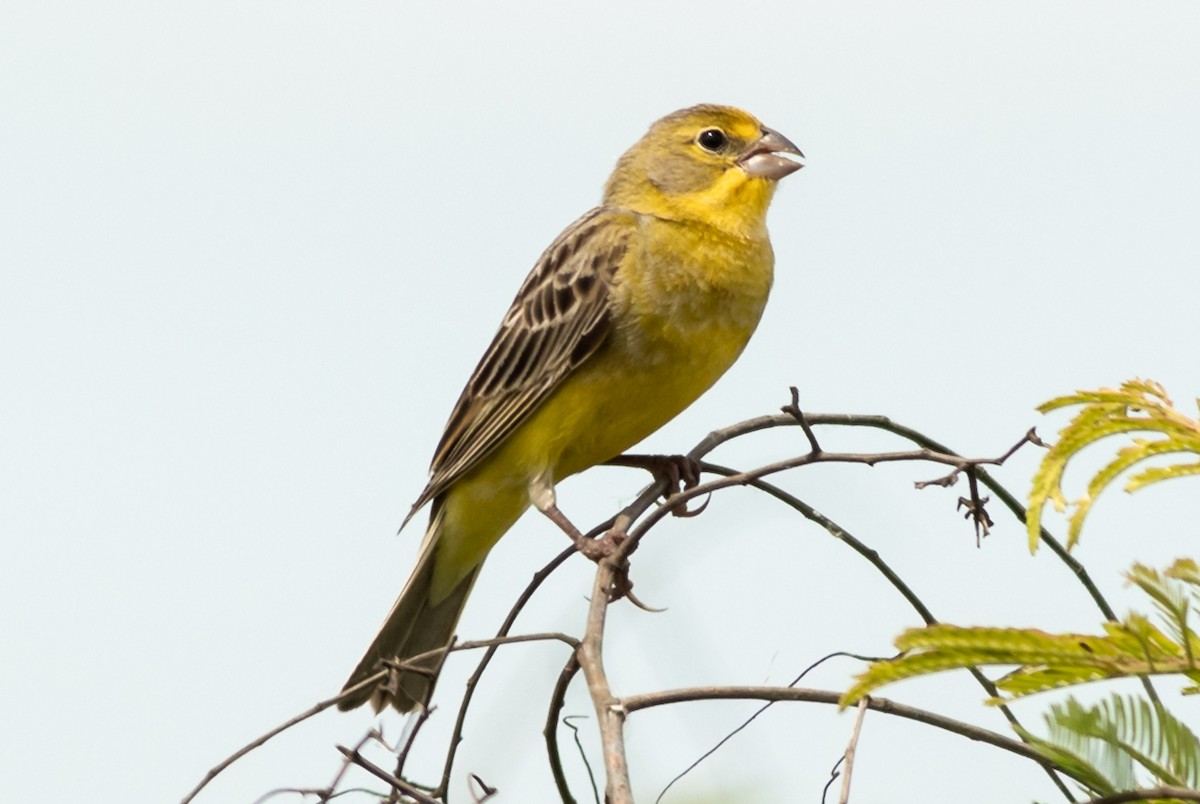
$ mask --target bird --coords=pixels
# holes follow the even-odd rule
[[[673,419],[713,384],[739,357],[760,320],[772,285],[774,260],[765,217],[778,181],[803,167],[804,155],[788,138],[735,107],[701,104],[661,117],[621,156],[606,183],[601,203],[570,224],[539,257],[454,406],[431,463],[429,480],[404,522],[429,503],[431,516],[413,570],[379,632],[345,684],[338,708],[349,711],[369,701],[377,712],[390,705],[402,713],[426,704],[432,693],[436,658],[424,662],[425,671],[394,669],[383,682],[363,684],[386,667],[447,647],[488,552],[531,505],[560,524],[566,521],[556,504],[555,484],[587,468],[613,459]]]

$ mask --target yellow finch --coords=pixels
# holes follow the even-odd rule
[[[431,517],[414,570],[378,634],[345,686],[353,686],[383,668],[383,660],[404,660],[447,645],[488,552],[530,505],[555,516],[554,483],[589,467],[610,460],[672,419],[712,385],[739,356],[760,319],[772,283],[773,255],[764,221],[776,182],[802,166],[782,154],[803,156],[794,144],[740,109],[702,104],[659,119],[620,159],[606,185],[602,203],[571,224],[544,252],[525,281],[454,408],[432,462],[430,480],[409,515],[431,502]],[[405,712],[424,700],[433,682],[429,674],[398,672],[390,680],[341,701],[343,711],[370,700],[377,710],[389,704]]]

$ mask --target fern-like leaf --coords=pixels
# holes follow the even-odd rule
[[[1078,541],[1084,522],[1098,496],[1120,476],[1150,458],[1170,454],[1189,454],[1198,460],[1145,468],[1131,475],[1125,486],[1126,491],[1133,492],[1153,483],[1172,478],[1200,475],[1200,422],[1177,411],[1161,385],[1149,380],[1131,380],[1122,384],[1121,388],[1079,392],[1049,401],[1038,409],[1044,413],[1064,407],[1083,405],[1074,417],[1060,433],[1059,441],[1049,449],[1034,477],[1027,517],[1027,528],[1031,552],[1036,549],[1039,542],[1042,515],[1048,503],[1061,513],[1069,506],[1061,485],[1067,465],[1084,448],[1110,436],[1139,432],[1154,434],[1155,438],[1135,438],[1092,478],[1085,492],[1072,503],[1074,509],[1068,521],[1068,549]]]
[[[844,707],[883,685],[940,671],[985,666],[1017,666],[994,683],[1007,697],[990,701],[996,703],[1049,690],[1101,680],[1176,673],[1195,683],[1183,691],[1200,692],[1200,636],[1191,624],[1200,618],[1200,566],[1193,559],[1179,559],[1163,572],[1137,563],[1125,576],[1152,600],[1164,628],[1139,613],[1130,613],[1122,622],[1104,622],[1102,634],[1054,634],[1035,629],[972,627],[939,624],[905,631],[895,642],[901,653],[897,658],[872,663],[840,701]]]
[[[1139,698],[1115,695],[1095,706],[1085,707],[1073,698],[1051,707],[1046,719],[1049,734],[1047,739],[1034,742],[1033,747],[1049,759],[1056,761],[1063,754],[1077,758],[1083,766],[1071,769],[1073,776],[1097,793],[1105,795],[1150,784],[1194,789],[1200,785],[1200,742],[1192,731],[1162,706]],[[1148,779],[1137,779],[1139,768]]]
[[[1133,614],[1122,623],[1107,623],[1103,635],[1077,634],[1051,634],[1036,629],[965,627],[941,624],[905,631],[895,642],[902,654],[896,658],[872,663],[840,700],[845,707],[884,685],[945,670],[973,667],[1018,665],[1016,669],[996,681],[997,688],[1012,698],[1094,681],[1160,674],[1193,674],[1197,670],[1182,647],[1146,619]]]

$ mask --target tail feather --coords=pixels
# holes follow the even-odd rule
[[[433,576],[436,539],[441,526],[441,517],[436,505],[416,566],[374,640],[342,689],[353,687],[383,669],[382,662],[387,659],[403,661],[447,645],[450,641],[481,566],[474,569],[443,599],[434,604],[430,603],[429,594]],[[430,675],[400,671],[390,680],[364,689],[338,703],[338,708],[343,711],[354,709],[369,701],[377,712],[390,704],[403,713],[409,711],[426,701],[436,680]],[[433,670],[440,664],[440,658],[435,656],[421,661],[420,666]]]

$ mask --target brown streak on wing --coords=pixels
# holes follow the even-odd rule
[[[430,481],[414,505],[409,517],[477,464],[505,440],[570,373],[595,352],[610,331],[609,294],[617,268],[624,255],[632,227],[621,225],[620,213],[600,207],[590,211],[565,230],[540,257],[515,298],[489,348],[471,376],[450,417],[432,462]]]

